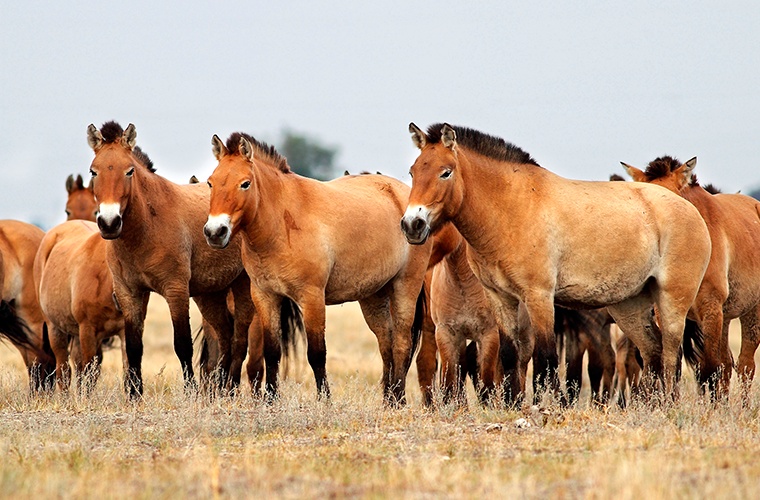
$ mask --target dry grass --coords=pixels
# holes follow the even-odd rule
[[[139,406],[126,403],[121,390],[119,351],[107,352],[103,376],[91,399],[70,395],[36,399],[26,396],[26,380],[18,355],[5,347],[0,354],[0,450],[3,454],[0,495],[4,497],[326,497],[472,497],[495,496],[595,498],[722,497],[760,497],[759,429],[757,391],[749,409],[733,404],[714,406],[697,397],[692,377],[683,383],[681,402],[669,408],[633,407],[626,411],[585,407],[561,411],[550,408],[545,412],[445,407],[429,413],[421,407],[414,373],[409,378],[410,407],[395,411],[382,408],[379,389],[380,361],[373,335],[367,330],[355,304],[328,309],[328,365],[333,391],[332,402],[317,401],[309,367],[301,360],[282,387],[283,398],[268,406],[245,395],[211,402],[183,395],[165,304],[153,298],[147,323],[145,358],[146,398]],[[515,424],[521,417],[530,425],[522,429]]]

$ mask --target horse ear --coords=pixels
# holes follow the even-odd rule
[[[195,184],[199,183],[199,179],[194,175],[193,174],[189,180],[189,184]]]
[[[66,189],[68,194],[71,194],[73,190],[74,184],[74,179],[73,174],[70,174],[66,180]]]
[[[215,157],[219,162],[222,157],[227,155],[228,151],[226,147],[222,141],[218,136],[219,135],[214,134],[212,138],[212,150]]]
[[[241,136],[240,138],[239,149],[240,154],[246,157],[249,161],[253,161],[254,154],[252,145],[246,138]]]
[[[420,149],[424,148],[427,142],[427,138],[424,132],[412,122],[409,125],[409,131],[412,135],[412,140],[416,147]]]
[[[130,123],[127,128],[124,132],[122,136],[122,145],[129,150],[133,150],[136,145],[136,130],[134,125]]]
[[[441,140],[445,147],[449,148],[453,151],[456,147],[456,133],[452,127],[448,124],[444,124],[444,125],[441,131]]]
[[[103,137],[99,130],[93,125],[95,124],[90,124],[87,129],[88,144],[93,150],[96,154],[102,146],[104,141]]]
[[[82,176],[81,175],[77,175],[75,186],[76,185],[76,190],[80,190],[84,189],[84,185]]]
[[[646,182],[646,177],[645,173],[641,170],[637,168],[627,164],[621,161],[621,164],[632,179],[632,180],[640,182]]]
[[[693,157],[681,166],[684,185],[688,185],[691,181],[693,177],[693,173],[697,163],[697,157]]]

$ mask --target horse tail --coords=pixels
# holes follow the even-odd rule
[[[302,337],[305,330],[303,319],[303,315],[298,305],[289,297],[285,297],[282,302],[280,311],[281,331],[281,338],[282,350],[284,357],[288,358],[292,352],[293,356],[297,354],[298,340],[298,333],[300,332]]]
[[[683,356],[687,363],[693,370],[697,370],[699,365],[703,361],[704,353],[704,333],[696,322],[691,320],[687,319],[685,325],[683,341]]]
[[[414,317],[411,330],[412,338],[412,345],[411,356],[414,356],[420,345],[420,340],[422,336],[425,320],[427,313],[427,294],[424,282],[423,285],[417,298]]]
[[[16,311],[13,300],[10,301],[0,300],[0,338],[7,340],[15,346],[32,350],[37,351],[38,349],[34,342],[34,334],[31,329],[23,319],[19,317]]]

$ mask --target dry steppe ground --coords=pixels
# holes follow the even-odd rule
[[[697,396],[692,374],[688,370],[679,403],[664,408],[637,404],[627,410],[594,408],[586,404],[562,411],[548,403],[539,412],[527,405],[520,411],[481,408],[474,404],[464,410],[445,406],[429,412],[421,406],[414,369],[409,378],[410,405],[398,411],[383,408],[378,382],[381,364],[374,337],[367,329],[355,303],[328,309],[328,368],[334,396],[330,402],[316,401],[312,374],[303,357],[291,366],[279,400],[267,406],[245,394],[211,401],[183,394],[165,302],[153,296],[146,325],[144,371],[147,390],[142,404],[127,403],[121,389],[121,365],[119,349],[107,352],[101,380],[90,399],[75,394],[29,398],[20,356],[8,347],[0,348],[0,449],[1,453],[0,498],[96,498],[381,497],[471,498],[495,497],[588,498],[760,498],[760,400],[755,389],[750,406],[741,407],[734,386],[729,404],[712,405]],[[200,324],[194,310],[193,324]]]

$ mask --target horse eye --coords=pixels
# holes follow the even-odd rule
[[[207,181],[207,184],[210,190],[213,187],[210,181]]]
[[[251,182],[252,181],[248,180],[244,182],[243,182],[240,187],[242,190],[246,190],[250,188]]]
[[[410,169],[409,174],[409,175],[412,179],[413,178],[413,174]]]
[[[92,169],[89,170],[89,171],[92,177],[96,177],[97,175],[97,173]]]
[[[134,171],[134,167],[132,167],[126,172],[126,176],[129,177],[131,177],[133,175]]]
[[[71,215],[71,212],[69,210],[65,210],[66,215],[69,216]]]
[[[448,169],[447,168],[440,176],[440,178],[445,180],[450,178],[452,174],[452,170]]]

